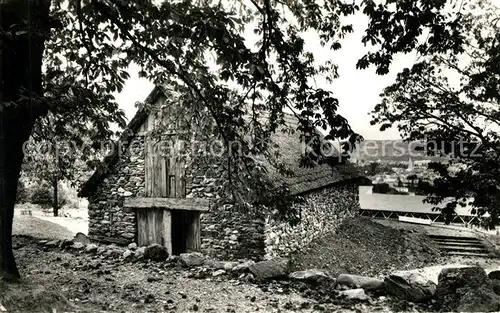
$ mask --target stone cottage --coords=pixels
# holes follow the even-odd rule
[[[295,250],[308,244],[311,240],[325,232],[334,231],[342,220],[356,214],[359,209],[358,186],[358,175],[351,165],[340,165],[333,167],[325,164],[310,168],[302,168],[297,165],[303,148],[298,132],[279,130],[271,139],[278,146],[280,162],[290,168],[285,176],[270,168],[269,173],[271,180],[285,183],[289,190],[289,194],[297,200],[292,205],[294,210],[299,213],[300,221],[292,226],[288,222],[279,220],[264,211],[242,212],[234,209],[232,205],[220,200],[217,191],[224,183],[225,176],[219,170],[219,163],[224,160],[195,155],[182,159],[152,152],[150,142],[154,138],[173,139],[182,137],[177,126],[183,110],[174,106],[179,95],[168,89],[158,86],[153,90],[121,136],[115,149],[105,157],[102,164],[82,187],[78,196],[89,197],[89,237],[94,240],[122,244],[136,242],[140,245],[159,243],[166,246],[172,254],[193,251],[199,251],[221,259],[252,258],[256,260],[271,256],[285,256]],[[285,114],[285,122],[290,129],[296,129],[298,121],[294,116]],[[193,128],[200,124],[199,120],[189,119]],[[187,137],[197,132],[192,129]]]

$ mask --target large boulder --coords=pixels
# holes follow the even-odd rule
[[[262,280],[282,277],[287,275],[289,271],[288,260],[281,258],[274,259],[258,262],[254,264],[249,267],[249,271],[254,275],[255,279]]]
[[[375,291],[384,289],[385,285],[383,280],[371,277],[347,274],[340,274],[337,279],[336,283],[340,285],[347,286],[353,288],[361,288],[367,291]]]
[[[85,245],[90,244],[91,242],[91,241],[88,237],[88,236],[80,232],[78,232],[75,236],[73,240],[73,242],[79,242]]]
[[[168,257],[169,256],[167,248],[161,245],[157,244],[152,244],[148,246],[147,246],[144,251],[144,259],[148,259],[154,261],[165,261]]]
[[[442,310],[447,311],[465,311],[488,312],[500,310],[500,297],[494,291],[494,287],[491,280],[488,277],[483,269],[479,267],[463,267],[461,268],[446,268],[441,271],[438,277],[438,284],[436,294],[437,303]]]
[[[194,267],[203,265],[205,263],[205,259],[204,255],[198,252],[193,252],[195,253],[183,253],[179,255],[179,262],[183,265],[189,267]]]
[[[437,295],[443,295],[455,293],[457,289],[464,288],[464,287],[471,288],[477,288],[485,284],[489,283],[489,279],[484,269],[479,267],[463,267],[459,268],[446,268],[442,269],[438,277],[438,282]]]
[[[315,281],[317,282],[331,279],[331,278],[328,272],[324,270],[318,269],[307,269],[307,270],[292,272],[294,273],[289,274],[289,278],[296,280],[305,281]]]
[[[500,271],[498,270],[494,270],[496,271],[492,271],[488,274],[488,278],[492,279],[493,281],[493,279],[500,280]]]
[[[500,280],[496,279],[491,279],[492,287],[494,292],[498,295],[500,295]]]
[[[432,298],[436,292],[436,285],[435,283],[416,272],[408,271],[403,271],[394,273],[385,278],[384,283],[387,294],[388,294],[400,299],[411,302],[421,302]]]

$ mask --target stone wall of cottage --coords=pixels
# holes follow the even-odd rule
[[[126,212],[123,208],[123,202],[126,197],[143,197],[145,190],[145,171],[144,148],[144,138],[140,136],[136,136],[127,150],[122,152],[116,163],[111,169],[111,171],[98,186],[96,192],[89,197],[89,235],[101,240],[112,240],[125,243],[134,242],[136,235],[136,223],[135,212]]]
[[[264,257],[264,216],[256,213],[248,213],[235,210],[232,205],[223,203],[219,197],[220,191],[228,182],[227,177],[220,160],[224,158],[215,157],[205,154],[193,159],[186,175],[186,181],[187,197],[206,198],[210,199],[212,203],[209,212],[201,215],[201,251],[215,258],[226,260],[248,258],[259,260]]]
[[[355,215],[359,210],[359,201],[358,188],[357,184],[351,183],[337,185],[310,193],[303,197],[303,201],[297,202],[294,206],[300,214],[300,221],[297,225],[293,226],[286,222],[272,220],[267,217],[265,225],[265,258],[279,257],[286,257],[292,252],[296,251],[310,243],[312,240],[325,233],[335,231],[342,221],[347,218]]]
[[[264,240],[264,227],[265,225],[263,216],[257,213],[240,212],[236,210],[230,205],[222,205],[211,208],[211,212],[206,214],[202,214],[201,222],[202,224],[202,244],[201,248],[202,252],[216,258],[227,260],[232,260],[245,258],[257,260],[261,260],[264,256],[265,247]]]

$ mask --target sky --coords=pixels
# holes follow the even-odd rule
[[[367,18],[360,13],[350,17],[350,21],[353,25],[354,33],[349,34],[342,42],[342,48],[337,51],[332,51],[327,48],[321,47],[318,36],[314,33],[308,33],[303,36],[306,41],[306,49],[314,53],[315,59],[319,62],[325,61],[330,58],[339,66],[339,78],[331,84],[319,81],[317,86],[333,91],[340,103],[339,111],[349,122],[354,131],[361,134],[366,139],[400,139],[398,132],[394,127],[383,132],[379,131],[378,126],[371,126],[369,113],[378,102],[380,93],[395,80],[396,74],[404,68],[409,67],[416,61],[416,54],[399,55],[395,57],[389,74],[382,76],[376,74],[373,67],[363,70],[357,70],[355,66],[357,61],[371,47],[366,47],[360,42],[367,24]],[[117,101],[130,121],[136,111],[135,102],[144,101],[153,88],[153,84],[143,78],[139,78],[137,72],[141,69],[136,65],[132,65],[129,70],[130,76],[121,93],[116,95]],[[252,38],[253,32],[249,31],[244,34],[248,41],[252,42],[256,38]]]

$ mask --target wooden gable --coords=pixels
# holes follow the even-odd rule
[[[145,140],[145,197],[152,197],[184,198],[186,194],[185,173],[185,163],[177,154],[173,147],[178,139],[179,130],[177,120],[177,109],[165,104],[167,100],[165,96],[159,96],[155,103],[153,104],[153,108],[139,129],[138,134],[144,136]]]

